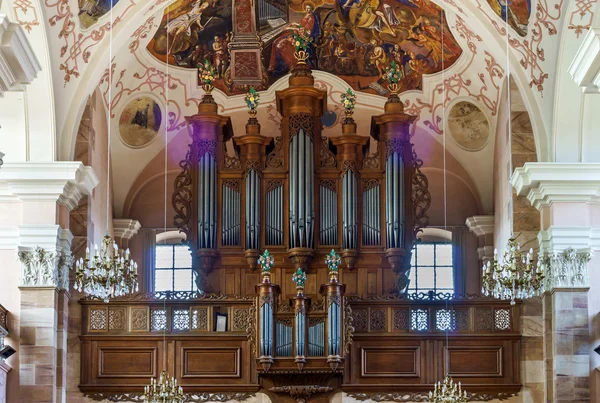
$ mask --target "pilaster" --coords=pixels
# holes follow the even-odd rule
[[[546,402],[597,401],[599,387],[594,369],[599,363],[594,349],[598,344],[600,333],[593,324],[595,314],[600,308],[599,284],[600,276],[600,261],[591,258],[589,252],[600,250],[600,222],[598,213],[600,209],[600,163],[528,163],[514,171],[511,181],[517,193],[527,198],[533,207],[541,212],[541,230],[537,236],[546,269],[545,294],[543,298],[544,316],[544,350]]]
[[[11,385],[18,388],[18,392],[10,392],[13,400],[27,402],[64,402],[66,398],[66,364],[69,287],[69,270],[72,265],[71,246],[73,236],[69,228],[69,212],[76,206],[83,195],[89,195],[98,182],[93,170],[77,162],[61,162],[39,163],[28,162],[24,163],[5,163],[0,172],[0,205],[9,204],[14,215],[0,215],[0,234],[5,234],[0,245],[3,250],[3,267],[11,271],[20,271],[19,278],[9,276],[10,284],[1,286],[11,300],[14,325],[18,330],[13,339],[18,356],[18,383]],[[13,262],[18,255],[18,267]]]
[[[486,216],[478,216],[468,217],[465,223],[469,230],[471,232],[478,238],[478,247],[477,249],[480,265],[486,264],[493,259],[494,245],[494,223],[495,219],[493,215]]]
[[[584,92],[591,93],[600,93],[600,27],[589,29],[581,44],[569,69],[569,73],[577,85],[582,88]]]

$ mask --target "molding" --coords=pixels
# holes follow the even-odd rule
[[[600,203],[600,163],[542,163],[528,162],[521,168],[516,168],[511,178],[511,183],[519,196],[526,196],[532,205],[539,210],[550,205],[555,202],[574,203]]]
[[[485,246],[477,248],[477,250],[478,256],[480,260],[484,261],[485,264],[488,261],[492,261],[494,256],[494,246]]]
[[[41,70],[41,66],[32,49],[24,30],[19,24],[10,22],[5,14],[0,14],[0,98],[4,91],[17,90],[22,90],[24,84],[30,84]]]
[[[202,403],[205,402],[227,402],[232,401],[243,402],[257,395],[253,393],[240,392],[236,393],[193,393],[186,393],[186,402]],[[84,396],[94,401],[125,402],[137,402],[141,403],[145,401],[143,395],[134,393],[121,393],[117,392],[113,393],[85,393]]]
[[[141,229],[141,225],[139,221],[131,219],[113,219],[113,231],[115,240],[130,240],[133,236],[137,235],[140,229]]]
[[[19,242],[19,230],[17,226],[0,226],[0,250],[12,250],[16,249]]]
[[[428,393],[417,393],[403,392],[385,393],[377,392],[375,393],[346,393],[347,396],[359,401],[365,401],[369,400],[375,402],[431,402]],[[506,400],[517,395],[512,393],[498,393],[494,394],[476,393],[467,393],[467,402],[475,401],[480,402],[485,402],[495,400]]]
[[[568,70],[569,73],[575,83],[582,88],[584,93],[600,93],[600,27],[590,28],[583,40]]]
[[[29,162],[5,163],[0,171],[0,202],[19,200],[36,202],[43,201],[54,202],[67,207],[70,211],[77,206],[82,195],[91,195],[94,188],[98,185],[99,181],[92,168],[85,166],[80,162],[59,161],[55,162]]]
[[[493,234],[494,230],[494,226],[495,218],[493,215],[488,215],[484,216],[476,216],[468,217],[465,223],[469,230],[477,236],[483,236]]]
[[[582,227],[564,227],[550,226],[547,230],[538,232],[538,238],[540,245],[540,253],[551,252],[561,252],[569,248],[581,251],[600,250],[600,228]]]

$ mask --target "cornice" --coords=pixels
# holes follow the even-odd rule
[[[539,210],[550,205],[555,202],[576,203],[600,203],[600,163],[535,163],[528,162],[521,168],[515,169],[510,181],[519,196],[526,196],[532,205]]]
[[[23,29],[19,24],[10,22],[5,14],[0,14],[0,97],[4,91],[21,89],[23,84],[29,84],[37,75],[41,70],[41,65],[36,57]]]
[[[495,219],[493,215],[489,215],[485,216],[476,216],[468,217],[465,223],[469,230],[477,236],[483,236],[493,234],[494,230],[494,225]]]
[[[568,70],[574,82],[587,93],[600,93],[600,27],[589,29],[580,46]]]
[[[14,201],[16,197],[20,201],[53,201],[65,206],[70,210],[77,206],[82,195],[90,195],[99,182],[92,168],[85,166],[80,162],[62,161],[55,162],[27,162],[5,163],[0,171],[0,202]]]
[[[600,250],[600,228],[584,227],[564,227],[550,226],[547,230],[539,232],[538,237],[541,252],[560,252],[572,248],[578,251],[596,250]]]
[[[118,240],[122,239],[129,240],[138,233],[141,228],[141,224],[139,221],[131,219],[113,219],[114,238]]]

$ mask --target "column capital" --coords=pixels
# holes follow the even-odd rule
[[[130,240],[133,236],[137,235],[141,228],[141,224],[139,221],[131,219],[122,218],[120,219],[113,219],[113,230],[115,240],[121,240],[119,239]]]
[[[488,235],[493,234],[494,230],[494,225],[495,219],[493,215],[488,215],[486,216],[476,216],[468,217],[465,223],[469,230],[477,236],[484,236]]]
[[[568,70],[574,82],[587,93],[600,93],[600,27],[596,27],[589,29],[582,42]]]
[[[556,202],[571,203],[600,203],[600,163],[561,163],[529,162],[522,167],[515,170],[511,178],[511,183],[519,196],[526,196],[532,205],[539,210]]]
[[[65,206],[70,210],[77,206],[82,195],[90,195],[99,182],[92,168],[85,166],[80,162],[55,161],[57,162],[27,162],[5,163],[0,171],[0,201],[53,201]]]
[[[19,24],[10,22],[5,14],[0,14],[0,98],[4,91],[16,90],[20,90],[24,84],[29,84],[37,75],[41,70],[41,65],[36,57],[23,29]]]

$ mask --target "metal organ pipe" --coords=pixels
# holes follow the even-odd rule
[[[260,177],[257,171],[251,168],[248,173],[245,180],[246,196],[246,232],[245,249],[251,249],[258,250],[260,246],[260,195],[261,191],[260,187],[261,181]]]
[[[222,240],[221,242],[223,246],[230,246],[239,245],[240,237],[240,211],[239,207],[240,199],[239,184],[224,182],[222,188],[222,196],[223,200],[222,207]]]
[[[265,239],[267,245],[283,245],[283,185],[281,184],[267,192],[266,199],[266,235]]]
[[[301,129],[292,139],[290,143],[289,168],[290,224],[290,248],[302,247],[313,248],[314,222],[314,182],[313,178],[314,170],[314,165],[313,146],[312,139]]]
[[[210,153],[206,153],[199,158],[198,175],[198,200],[200,204],[198,207],[198,232],[199,248],[203,248],[212,249],[216,248],[216,184],[216,160]]]
[[[357,205],[356,201],[357,195],[357,178],[355,174],[352,170],[348,170],[344,175],[342,179],[343,184],[342,188],[343,210],[343,249],[357,249],[357,233],[357,213],[356,209]]]
[[[379,245],[380,241],[380,186],[377,185],[363,191],[363,245]]]
[[[323,245],[337,245],[337,193],[322,183],[319,188],[320,194],[320,243]]]
[[[386,217],[387,239],[387,248],[402,248],[404,243],[404,226],[405,220],[404,213],[404,186],[403,163],[402,158],[398,152],[393,152],[388,157],[386,163]]]

